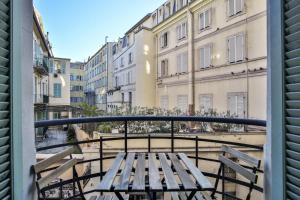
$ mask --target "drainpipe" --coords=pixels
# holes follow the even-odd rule
[[[190,9],[189,7],[187,11],[187,12],[188,40],[188,106],[189,114],[190,116],[195,114],[195,79],[194,60],[194,44],[193,40],[194,36],[194,31],[193,26],[194,22],[193,18],[193,14]]]
[[[109,55],[109,49],[108,40],[108,36],[105,37],[106,51],[106,76],[107,74],[106,81],[106,90],[105,95],[106,101],[105,105],[106,109],[106,114],[108,111],[108,107],[107,103],[108,99],[107,93],[108,89],[108,79],[109,75],[108,70],[109,65],[108,67],[109,58],[108,53]]]

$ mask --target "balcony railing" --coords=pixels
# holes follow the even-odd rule
[[[181,117],[147,116],[132,116],[122,117],[117,116],[115,117],[100,117],[43,121],[35,122],[35,127],[48,127],[62,125],[71,125],[75,124],[82,126],[90,123],[97,124],[112,122],[113,123],[119,123],[123,130],[121,134],[104,134],[98,139],[94,139],[49,145],[41,146],[37,147],[37,154],[42,153],[71,146],[79,146],[84,155],[84,148],[94,148],[94,155],[77,163],[77,166],[84,165],[93,166],[89,174],[84,173],[77,178],[71,178],[59,181],[45,188],[44,192],[52,191],[56,189],[61,197],[66,195],[66,199],[75,199],[81,197],[77,190],[76,192],[75,181],[81,181],[87,186],[89,181],[96,184],[100,182],[107,171],[108,163],[114,159],[116,154],[121,151],[128,152],[137,149],[142,152],[172,152],[185,151],[195,162],[196,166],[201,168],[205,176],[209,177],[213,185],[217,175],[216,167],[220,165],[220,162],[215,156],[206,156],[214,151],[218,154],[218,149],[223,145],[228,145],[243,150],[243,151],[256,153],[261,155],[259,159],[263,159],[263,144],[258,145],[254,142],[249,141],[248,143],[238,142],[228,139],[223,135],[225,139],[216,139],[199,134],[188,134],[190,133],[179,134],[176,130],[176,123],[188,123],[191,127],[197,123],[213,123],[232,124],[248,126],[266,127],[266,121],[262,120],[223,118],[197,117]],[[216,191],[217,199],[246,199],[245,195],[248,193],[249,189],[253,190],[254,199],[260,199],[264,191],[262,185],[264,178],[263,166],[257,170],[259,178],[259,184],[251,184],[243,179],[237,178],[237,176],[228,176],[222,175]],[[132,123],[143,122],[148,123],[152,122],[161,123],[170,123],[169,132],[161,134],[155,133],[136,134],[131,132]],[[229,187],[240,188],[238,195],[238,198],[224,190],[226,184],[233,184]],[[95,189],[86,187],[84,190],[84,195],[89,195],[96,192]],[[58,197],[50,197],[47,199],[62,199]],[[56,168],[54,167],[44,171],[45,173]],[[235,132],[233,137],[241,137]],[[68,192],[64,192],[67,185],[69,189]],[[137,144],[142,144],[140,149]]]
[[[34,103],[37,104],[48,104],[49,102],[49,96],[47,95],[39,94],[35,94],[34,97]]]
[[[48,75],[49,71],[49,58],[45,57],[41,58],[35,58],[34,61],[33,66],[36,72],[42,75]]]

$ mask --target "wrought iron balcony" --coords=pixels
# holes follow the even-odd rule
[[[35,94],[34,97],[34,104],[48,104],[49,102],[49,96],[47,95],[39,94]]]
[[[190,159],[194,160],[196,166],[203,171],[203,173],[215,186],[216,199],[246,199],[249,190],[252,191],[252,199],[262,199],[264,175],[263,166],[256,170],[258,175],[258,181],[256,184],[250,183],[228,169],[224,174],[219,175],[217,169],[220,165],[220,161],[217,157],[220,152],[221,145],[227,145],[245,152],[250,153],[261,159],[263,158],[264,142],[250,141],[251,135],[256,138],[253,132],[237,133],[239,132],[217,134],[215,133],[206,133],[202,131],[196,133],[190,129],[181,134],[178,128],[180,123],[188,124],[189,126],[194,127],[198,124],[223,124],[227,125],[232,124],[239,126],[255,127],[266,127],[266,121],[260,120],[225,118],[195,117],[133,116],[117,116],[113,117],[100,117],[56,120],[35,122],[35,127],[54,127],[60,125],[68,125],[70,129],[76,132],[82,127],[89,125],[96,127],[100,124],[114,123],[119,125],[121,131],[117,134],[108,134],[100,133],[98,138],[92,138],[67,142],[58,142],[53,145],[46,144],[37,145],[37,151],[38,159],[46,154],[58,152],[67,147],[74,146],[78,149],[78,153],[72,157],[78,157],[76,167],[82,169],[78,177],[65,177],[45,187],[42,191],[47,195],[47,199],[81,199],[79,190],[75,185],[76,181],[80,181],[83,188],[83,193],[88,200],[91,195],[99,195],[95,189],[106,173],[111,162],[119,151],[127,153],[135,151],[144,152],[183,152],[187,154]],[[151,131],[137,134],[133,130],[133,126],[141,126],[141,124],[136,125],[135,123],[143,123],[143,126],[155,126],[160,127],[162,123],[167,124],[166,129],[160,132]],[[45,173],[54,170],[57,166],[42,171]],[[215,179],[220,175],[220,181],[216,184]],[[146,167],[146,173],[150,170]],[[150,179],[147,175],[145,179]],[[265,133],[261,133],[262,137]],[[236,140],[232,138],[240,138]]]
[[[45,57],[41,58],[35,58],[33,62],[34,62],[33,65],[35,72],[45,76],[49,74],[49,58]]]

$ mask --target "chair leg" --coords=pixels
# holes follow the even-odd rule
[[[221,163],[219,168],[218,171],[217,177],[215,182],[214,189],[211,195],[211,198],[215,199],[213,198],[215,198],[215,194],[217,189],[221,174],[222,170],[223,164]]]

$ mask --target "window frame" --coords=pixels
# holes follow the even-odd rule
[[[247,50],[246,44],[247,46],[246,39],[246,33],[242,32],[238,32],[240,33],[237,33],[228,37],[227,38],[226,43],[227,41],[227,62],[230,64],[239,63],[245,61],[246,57],[246,48]],[[242,36],[242,48],[241,46],[242,54],[242,59],[237,59],[237,42],[237,38],[238,36]],[[230,49],[230,39],[231,39],[234,38],[234,56],[234,61],[231,61],[230,54],[231,56]]]

